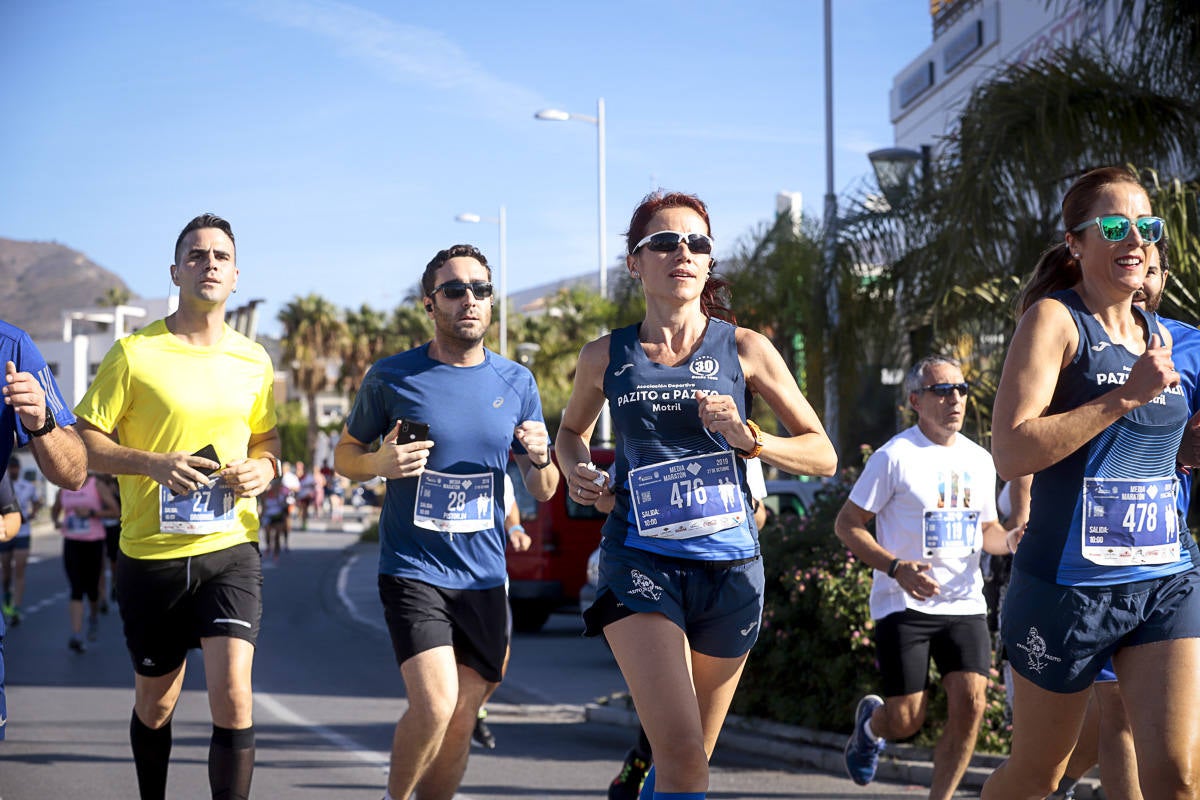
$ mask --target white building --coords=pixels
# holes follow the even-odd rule
[[[1062,0],[1049,4],[1044,0],[930,0],[933,42],[895,77],[890,95],[890,112],[896,147],[914,150],[931,145],[935,150],[943,137],[955,128],[972,88],[1006,64],[1030,62],[1085,38],[1098,40],[1112,31],[1118,10],[1117,0]]]

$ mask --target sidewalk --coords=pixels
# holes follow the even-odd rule
[[[845,734],[825,732],[759,719],[729,715],[721,735],[719,747],[760,756],[767,756],[784,765],[821,770],[833,775],[844,775],[843,751],[847,738]],[[377,544],[356,542],[343,549],[344,566],[337,593],[355,619],[386,633],[378,603],[376,584],[377,564]],[[877,776],[881,780],[929,786],[932,778],[932,753],[929,749],[890,742],[880,761]],[[564,706],[557,709],[569,717],[582,719],[585,723],[635,728],[639,725],[629,695],[621,693],[581,706]],[[1003,757],[976,753],[961,783],[960,790],[979,790]],[[489,708],[511,717],[546,712],[545,706],[534,703],[527,706],[523,704],[489,704]],[[1075,796],[1080,800],[1100,800],[1099,780],[1088,777],[1078,784]],[[309,530],[327,530],[324,520],[311,520]],[[520,697],[524,694],[519,687],[505,684],[513,696]]]

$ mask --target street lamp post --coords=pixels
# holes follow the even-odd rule
[[[838,356],[834,340],[839,322],[839,289],[836,271],[837,201],[834,185],[832,42],[832,21],[831,0],[824,0],[825,118],[825,141],[826,180],[824,234],[825,290],[828,313],[828,328],[824,346],[824,402],[825,426],[835,451],[840,457],[839,436]]]
[[[597,112],[595,116],[578,114],[556,109],[544,109],[536,112],[535,119],[547,121],[562,121],[575,120],[597,125],[598,172],[598,209],[599,261],[598,290],[602,298],[607,298],[606,212],[606,205],[605,106],[603,97],[597,100]]]
[[[556,109],[544,109],[535,113],[535,119],[547,121],[564,121],[575,120],[597,125],[598,202],[598,251],[599,255],[598,284],[599,295],[603,299],[607,299],[606,207],[606,155],[605,105],[602,97],[597,99],[597,111],[595,117]],[[604,403],[597,424],[597,434],[600,444],[607,445],[611,443],[611,420],[608,404]],[[606,328],[601,335],[608,333]]]
[[[463,213],[456,216],[456,221],[467,223],[479,223],[484,222],[497,223],[499,230],[499,279],[498,304],[500,308],[499,323],[499,354],[507,358],[507,278],[506,255],[506,212],[505,205],[500,205],[498,218],[485,217],[471,213]]]

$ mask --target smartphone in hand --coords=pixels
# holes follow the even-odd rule
[[[207,459],[216,462],[219,466],[221,462],[214,447],[211,443],[192,454],[195,456]],[[199,466],[195,467],[195,469],[206,476],[210,476],[221,468],[220,466],[214,468]]]
[[[397,421],[399,425],[399,431],[396,444],[400,445],[407,444],[417,441],[423,441],[428,440],[429,432],[429,425],[414,421],[401,418]]]

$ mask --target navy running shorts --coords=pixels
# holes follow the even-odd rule
[[[23,536],[18,536],[5,542],[0,542],[0,553],[14,552],[20,550],[29,550],[32,536],[27,534]]]
[[[503,664],[509,637],[507,632],[509,608],[506,589],[503,585],[489,589],[475,590],[442,588],[418,580],[380,574],[378,580],[379,592],[397,663],[401,665],[417,654],[441,646],[452,646],[456,662],[477,671],[487,682],[499,683],[503,676]]]
[[[605,626],[636,613],[661,613],[683,630],[693,650],[714,658],[736,658],[747,654],[757,639],[762,616],[765,580],[762,559],[758,557],[731,562],[720,562],[675,558],[630,548],[605,537],[601,542],[600,570],[597,599],[584,614],[585,636],[601,635]]]
[[[230,637],[256,643],[262,616],[262,584],[261,557],[256,543],[247,542],[219,551],[178,559],[134,559],[121,552],[118,556],[116,578],[117,593],[127,646],[137,673],[149,677],[165,676],[183,663],[188,650],[199,647],[201,638]]]
[[[1118,649],[1174,639],[1200,637],[1200,571],[1194,568],[1171,576],[1104,587],[1070,587],[1047,582],[1014,569],[1005,605],[1001,633],[1012,668],[1039,687],[1052,692],[1073,693],[1089,688]]]
[[[992,662],[991,641],[985,614],[968,615],[929,614],[910,609],[891,614],[877,621],[875,634],[877,658],[880,666],[882,691],[885,697],[895,697],[919,693],[927,688],[931,659],[943,677],[952,672],[971,672],[988,676]]]

